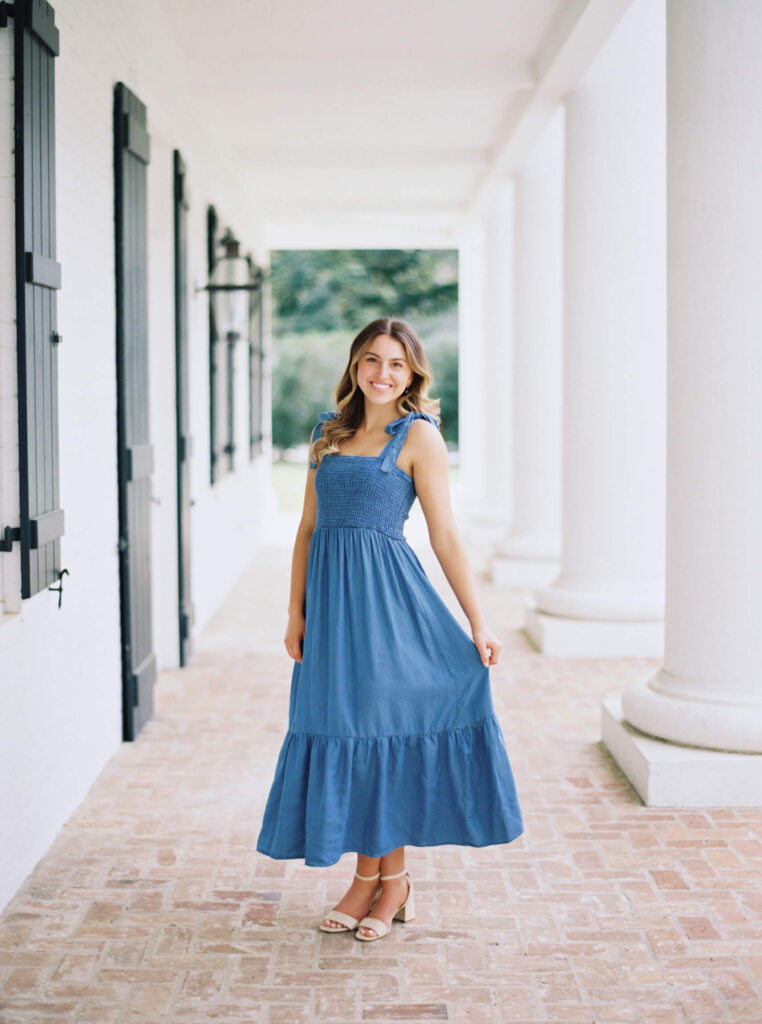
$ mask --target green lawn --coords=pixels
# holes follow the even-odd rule
[[[280,459],[272,464],[272,478],[278,501],[279,511],[289,513],[301,513],[303,507],[305,486],[307,477],[307,466],[297,463],[290,463]]]

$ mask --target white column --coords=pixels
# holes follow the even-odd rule
[[[483,474],[479,502],[473,509],[469,523],[469,535],[473,546],[490,552],[494,543],[506,529],[512,514],[512,437],[511,420],[513,404],[512,362],[513,354],[513,268],[515,183],[512,179],[505,179],[498,184],[491,199],[485,219],[485,232],[483,297],[485,314],[482,337],[484,346],[479,401],[483,408]]]
[[[538,590],[527,602],[526,628],[539,650],[558,655],[661,655],[663,648],[663,610],[665,475],[665,190],[664,6],[659,0],[636,0],[566,103],[565,148],[564,273],[563,483],[562,572],[552,585]]]
[[[457,481],[452,488],[453,508],[463,537],[468,545],[472,565],[477,572],[486,569],[494,540],[491,529],[479,517],[490,501],[492,446],[490,440],[491,421],[490,404],[492,397],[488,385],[493,350],[488,311],[489,296],[488,277],[490,243],[488,218],[476,216],[464,221],[459,234],[458,261],[458,336],[459,441],[458,445],[459,467]]]
[[[461,226],[458,242],[458,325],[459,341],[458,366],[459,410],[458,479],[452,493],[453,506],[462,532],[467,535],[471,515],[484,499],[486,472],[486,452],[485,448],[486,414],[482,393],[486,355],[485,334],[485,223],[479,218],[472,218]]]
[[[633,763],[636,751],[647,764],[631,776],[647,803],[762,804],[762,563],[762,288],[760,284],[760,240],[762,236],[762,123],[759,112],[762,93],[762,5],[756,0],[670,0],[668,7],[668,270],[669,290],[666,639],[663,669],[626,689],[621,703],[626,721],[640,731],[684,746],[645,741],[640,732],[628,729],[629,746],[614,756]],[[673,774],[666,783],[653,775],[663,764],[666,749]],[[609,703],[608,718],[618,718],[614,702]]]
[[[515,299],[512,400],[513,404],[513,514],[511,527],[498,542],[491,563],[493,581],[504,586],[536,586],[550,582],[560,569],[561,523],[562,298],[564,110],[560,106],[528,157],[516,181],[515,242]]]

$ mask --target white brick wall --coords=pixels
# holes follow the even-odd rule
[[[120,620],[118,564],[112,125],[113,85],[120,79],[147,105],[152,148],[149,176],[149,313],[151,438],[155,451],[152,517],[154,643],[160,669],[178,664],[176,537],[172,181],[172,148],[179,147],[187,164],[192,205],[189,214],[190,329],[193,517],[192,579],[197,631],[202,628],[250,560],[259,541],[265,510],[271,507],[268,451],[255,465],[248,462],[247,361],[243,346],[238,359],[237,472],[211,489],[209,476],[207,297],[192,291],[206,280],[205,206],[213,201],[224,225],[229,221],[247,249],[258,241],[229,153],[214,139],[214,125],[199,124],[194,117],[193,90],[204,85],[186,81],[182,56],[158,6],[144,2],[62,1],[55,6],[62,51],[56,62],[56,137],[58,257],[63,269],[57,321],[64,340],[59,351],[60,500],[66,516],[61,563],[68,569],[60,611],[56,595],[44,592],[25,602],[19,600],[18,552],[0,555],[0,586],[6,614],[0,617],[0,668],[4,705],[0,725],[0,902],[4,907],[121,742]],[[18,523],[12,164],[8,155],[12,129],[11,30],[0,31],[0,528]]]

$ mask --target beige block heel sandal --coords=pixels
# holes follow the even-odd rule
[[[415,916],[415,909],[412,880],[408,871],[404,870],[395,874],[385,876],[381,875],[380,880],[382,881],[399,877],[406,875],[409,883],[409,888],[406,900],[393,915],[392,921],[399,920],[404,923],[411,921]],[[357,927],[371,928],[378,933],[374,935],[364,935],[356,931],[355,938],[362,941],[373,941],[387,935],[390,929],[382,919],[371,916],[367,916],[359,921]]]
[[[355,930],[360,924],[360,920],[352,916],[341,911],[333,910],[325,916],[325,920],[335,921],[344,926],[339,928],[327,926],[321,922],[319,927],[321,931],[332,933],[340,933]],[[355,877],[364,881],[369,881],[380,877],[380,871],[372,876],[362,876],[355,872]],[[381,886],[379,885],[377,889],[370,909],[372,910],[381,894]]]

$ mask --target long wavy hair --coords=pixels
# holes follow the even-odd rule
[[[380,318],[365,326],[352,341],[347,366],[335,391],[336,403],[335,418],[323,422],[322,433],[311,445],[310,458],[318,467],[323,455],[339,453],[341,442],[350,437],[363,421],[365,410],[365,398],[357,383],[357,364],[378,335],[388,335],[403,345],[414,378],[407,391],[396,400],[398,418],[412,411],[426,412],[440,421],[440,399],[427,396],[432,380],[431,371],[420,339],[413,327],[405,321],[392,318]]]

